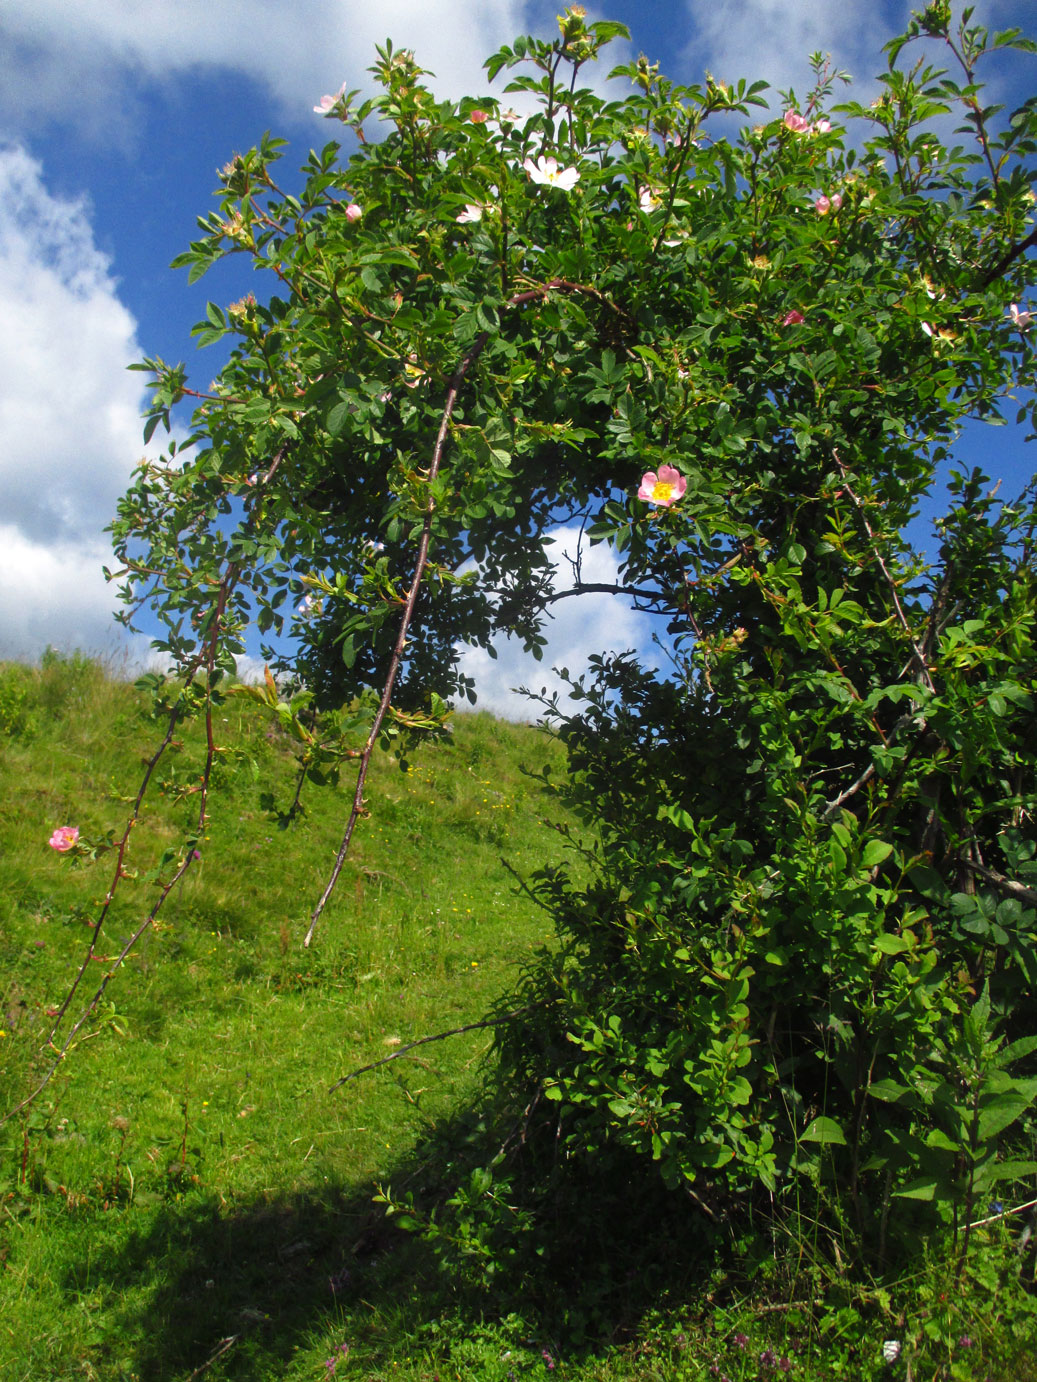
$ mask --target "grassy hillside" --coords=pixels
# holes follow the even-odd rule
[[[218,786],[200,859],[108,991],[106,1008],[29,1111],[0,1127],[0,1379],[20,1379],[348,1379],[668,1379],[1037,1377],[1033,1301],[1003,1221],[976,1232],[976,1249],[963,1277],[937,1256],[900,1283],[862,1281],[848,1262],[833,1276],[806,1230],[793,1271],[758,1228],[735,1242],[722,1270],[676,1203],[603,1206],[591,1172],[574,1218],[564,1207],[542,1252],[551,1272],[525,1294],[523,1281],[459,1280],[441,1270],[432,1246],[386,1220],[373,1198],[381,1186],[421,1192],[479,1132],[477,1100],[492,1036],[485,1027],[425,1046],[330,1093],[335,1079],[424,1035],[483,1019],[512,987],[525,956],[550,940],[550,921],[517,886],[504,861],[521,876],[562,857],[561,808],[530,773],[565,767],[559,747],[541,734],[482,715],[458,715],[450,739],[416,754],[406,771],[385,755],[376,760],[368,793],[371,809],[311,950],[300,946],[309,911],[327,876],[348,807],[348,789],[312,793],[307,817],[286,830],[276,820],[294,792],[290,743],[240,697],[220,709]],[[45,1066],[40,1043],[77,967],[112,859],[82,868],[46,847],[52,830],[71,823],[92,839],[122,828],[146,757],[162,733],[136,692],[87,660],[50,657],[37,669],[0,666],[0,1112],[16,1105]],[[143,873],[195,812],[201,727],[190,727],[161,769],[127,863]],[[110,954],[148,911],[155,889],[142,875],[121,888],[102,952]],[[882,1360],[887,1340],[906,1342],[895,1365]]]
[[[308,1344],[338,1312],[328,1280],[352,1267],[358,1239],[372,1229],[371,1186],[397,1169],[418,1136],[474,1092],[491,1035],[483,1029],[429,1046],[329,1095],[334,1079],[424,1034],[483,1018],[549,926],[500,862],[526,873],[562,851],[542,817],[553,809],[527,771],[560,760],[557,747],[534,731],[479,715],[458,715],[449,741],[415,755],[406,772],[384,755],[375,761],[368,793],[372,808],[311,950],[300,947],[308,913],[327,876],[347,809],[347,791],[312,793],[309,816],[285,831],[259,800],[269,790],[283,808],[294,790],[290,744],[244,699],[224,706],[217,725],[225,748],[201,859],[108,992],[115,1013],[79,1047],[27,1117],[7,1123],[0,1134],[5,1227],[0,1332],[0,1377],[178,1377],[204,1362],[209,1343],[235,1334],[235,1376],[314,1376],[306,1357],[329,1357],[327,1346]],[[88,935],[83,920],[108,885],[110,858],[79,869],[46,847],[52,829],[71,822],[93,837],[121,827],[145,757],[160,736],[136,693],[88,662],[50,659],[41,670],[0,668],[0,1027],[0,1078],[6,1110],[29,1090],[47,1014],[62,998]],[[134,833],[130,865],[145,869],[193,805],[174,801],[177,783],[189,782],[201,748],[197,726],[159,775],[165,785]],[[155,886],[137,880],[123,890],[108,929],[112,951],[150,906]],[[296,1321],[285,1329],[269,1322],[282,1309]]]

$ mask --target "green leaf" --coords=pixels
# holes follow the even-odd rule
[[[886,955],[896,955],[913,948],[914,937],[884,933],[876,937],[873,943],[875,949]]]
[[[355,403],[349,400],[341,400],[329,410],[326,421],[327,430],[333,436],[338,436],[344,428],[351,412],[355,407]]]
[[[989,1099],[982,1099],[980,1103],[978,1122],[978,1133],[981,1140],[985,1141],[995,1136],[1015,1122],[1031,1107],[1037,1094],[1037,1081],[1028,1081],[1029,1089],[1019,1088],[998,1094]]]
[[[886,842],[878,840],[870,840],[862,853],[862,866],[868,869],[873,868],[886,859],[893,851],[893,846]]]
[[[847,1145],[847,1140],[839,1123],[835,1119],[822,1115],[815,1118],[800,1135],[799,1141],[814,1142],[832,1145]]]
[[[873,1082],[868,1086],[868,1095],[883,1102],[895,1103],[912,1095],[913,1091],[908,1087],[898,1083],[889,1077]]]
[[[940,1182],[935,1179],[921,1178],[912,1182],[904,1188],[893,1192],[894,1197],[930,1202],[934,1199]]]

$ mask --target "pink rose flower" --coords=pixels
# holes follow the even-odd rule
[[[1028,330],[1032,323],[1033,313],[1028,310],[1021,310],[1016,302],[1009,305],[1008,314],[1014,326],[1022,332]]]
[[[805,321],[804,315],[796,309],[791,309],[782,320],[782,326],[787,326],[801,324]]]
[[[686,479],[675,468],[665,465],[660,467],[658,473],[650,471],[644,474],[637,497],[649,503],[665,507],[671,506],[684,495],[687,485]]]
[[[831,122],[826,118],[820,118],[814,125],[813,132],[821,134],[830,132],[831,128]]]
[[[345,209],[345,215],[348,221],[354,223],[360,219],[362,215],[362,209],[357,203],[351,203]]]
[[[461,224],[467,224],[480,222],[482,218],[484,209],[480,204],[466,204],[464,211],[459,214],[456,218],[457,222]]]
[[[475,124],[481,124],[486,122],[487,118],[487,113],[480,109],[473,109],[469,115],[469,120]]]
[[[784,114],[783,121],[786,127],[791,131],[795,133],[807,133],[810,129],[810,122],[796,111],[789,109]]]
[[[832,205],[831,201],[826,195],[821,195],[814,201],[815,209],[818,215],[825,216],[829,213]]]
[[[338,105],[345,93],[345,82],[338,91],[339,92],[322,96],[319,103],[313,107],[314,113],[325,116],[330,116]]]
[[[71,826],[63,826],[55,829],[48,841],[49,846],[58,852],[67,852],[75,846],[79,837],[79,831],[77,827]]]

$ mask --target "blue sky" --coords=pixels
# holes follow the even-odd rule
[[[257,283],[244,266],[209,276],[193,287],[167,266],[195,234],[195,218],[209,209],[216,169],[268,129],[290,140],[286,164],[293,167],[333,133],[311,110],[322,93],[365,84],[376,41],[412,47],[442,98],[487,90],[481,61],[520,32],[554,33],[557,5],[524,0],[70,0],[4,0],[0,31],[0,362],[0,656],[35,657],[49,644],[105,653],[125,645],[111,619],[112,596],[99,571],[109,552],[102,531],[139,455],[143,378],[125,366],[144,355],[187,361],[195,382],[205,385],[219,366],[218,356],[196,352],[190,333],[209,296],[226,303]],[[632,29],[632,56],[642,50],[676,81],[698,81],[707,67],[720,79],[765,77],[777,88],[807,88],[809,52],[825,51],[856,77],[854,96],[866,100],[881,64],[880,45],[902,27],[910,7],[900,1],[826,0],[617,0],[589,15],[621,19]],[[506,688],[528,677],[541,686],[552,660],[574,666],[593,649],[631,644],[641,636],[635,621],[604,596],[593,602],[563,601],[545,664],[526,668],[511,650],[495,663],[472,664],[488,704],[515,712]],[[961,450],[964,461],[980,460],[1012,490],[1034,466],[1011,429],[984,429]],[[1008,99],[1033,92],[1034,59],[1019,56],[988,73]],[[986,0],[976,16],[996,29],[1037,17],[1032,0]]]

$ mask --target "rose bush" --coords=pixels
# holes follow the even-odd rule
[[[812,92],[765,112],[761,83],[674,85],[644,58],[617,68],[614,99],[580,85],[579,73],[623,27],[566,11],[554,42],[522,37],[486,63],[530,113],[521,117],[488,92],[456,104],[434,99],[411,53],[385,46],[374,70],[381,94],[363,103],[344,89],[315,106],[351,142],[311,152],[295,191],[276,179],[282,144],[270,137],[223,168],[218,203],[180,263],[194,280],[229,255],[246,255],[271,282],[265,298],[208,308],[198,342],[232,341],[230,360],[209,390],[193,391],[183,367],[154,362],[149,437],[185,398],[197,404],[189,440],[142,466],[113,526],[127,616],[144,600],[160,617],[179,681],[152,684],[172,715],[211,713],[249,625],[294,640],[256,696],[299,741],[300,779],[321,786],[358,759],[353,805],[335,867],[309,921],[310,941],[363,811],[366,765],[377,742],[440,730],[450,700],[474,696],[457,654],[507,631],[538,656],[555,591],[547,542],[566,523],[617,554],[616,598],[666,619],[668,664],[659,672],[637,651],[602,654],[572,688],[576,709],[544,705],[570,756],[564,793],[586,825],[581,867],[532,881],[557,923],[559,942],[534,960],[498,1028],[502,1117],[523,1131],[507,1145],[535,1160],[539,1137],[566,1162],[636,1156],[717,1216],[735,1195],[782,1213],[813,1185],[815,1214],[852,1226],[879,1251],[939,1222],[969,1223],[978,1199],[1037,1170],[1024,1136],[1034,1097],[1037,868],[1034,863],[1034,493],[996,496],[984,474],[955,472],[932,557],[909,546],[904,527],[933,496],[966,419],[994,422],[1034,385],[1029,283],[1037,109],[985,107],[977,69],[992,55],[1035,51],[1019,33],[990,34],[935,0],[889,48],[878,100],[836,103],[838,77],[819,58]],[[197,832],[169,864],[158,905],[190,861],[208,809],[208,767]],[[469,1193],[491,1216],[507,1157]],[[947,148],[933,128],[950,111],[967,135]]]

